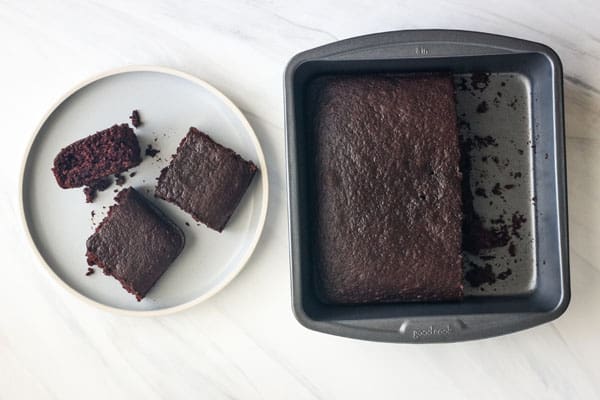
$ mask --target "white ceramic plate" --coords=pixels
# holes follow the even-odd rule
[[[25,158],[21,179],[21,200],[23,221],[32,243],[44,266],[61,285],[75,295],[105,309],[143,315],[155,315],[178,311],[203,301],[220,290],[240,272],[257,244],[265,221],[268,198],[268,182],[266,164],[259,142],[247,120],[235,105],[216,89],[203,81],[184,73],[160,67],[132,67],[108,72],[83,83],[64,96],[49,112],[37,128]],[[51,171],[53,160],[60,149],[79,139],[117,123],[129,122],[128,117],[133,109],[139,109],[143,125],[135,130],[143,150],[149,144],[161,151],[154,157],[145,157],[140,165],[126,172],[127,180],[123,187],[134,186],[175,221],[185,233],[187,246],[142,302],[137,302],[114,278],[103,275],[96,267],[96,273],[86,277],[85,242],[105,215],[115,196],[114,189],[121,189],[115,184],[99,195],[94,203],[87,205],[82,189],[60,189]],[[253,161],[260,170],[222,234],[194,222],[190,216],[171,204],[153,197],[154,186],[160,170],[166,165],[191,125],[207,133],[216,141],[233,149],[245,158]],[[135,170],[135,177],[128,177]]]

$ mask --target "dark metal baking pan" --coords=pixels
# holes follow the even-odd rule
[[[475,32],[440,30],[419,30],[381,33],[344,40],[298,54],[289,62],[285,74],[285,102],[292,299],[295,316],[301,324],[311,329],[331,334],[369,340],[395,342],[450,342],[491,337],[528,328],[555,319],[565,311],[570,300],[562,78],[561,62],[555,52],[543,45],[514,38]],[[492,271],[492,279],[477,285],[465,280],[465,299],[460,302],[374,304],[346,306],[326,304],[320,302],[314,288],[310,232],[314,221],[313,186],[310,173],[311,154],[307,121],[311,118],[305,107],[305,89],[312,79],[324,74],[449,72],[453,74],[457,87],[471,86],[455,93],[462,137],[493,136],[495,145],[475,147],[471,169],[479,175],[471,179],[471,189],[482,195],[474,197],[475,209],[484,217],[491,219],[501,213],[508,218],[514,214],[520,217],[518,240],[512,240],[513,246],[498,247],[484,256],[465,254],[465,268],[488,264]],[[479,87],[475,76],[485,76],[485,88]],[[498,198],[491,198],[488,193],[495,193]]]

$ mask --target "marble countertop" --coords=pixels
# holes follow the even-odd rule
[[[0,281],[0,399],[210,398],[264,399],[430,398],[459,399],[600,399],[600,340],[600,136],[600,6],[596,0],[568,1],[328,1],[128,1],[0,1],[0,102],[3,148],[0,163],[0,247],[2,274]],[[282,74],[287,61],[299,51],[352,36],[381,31],[432,27],[486,31],[538,41],[555,48],[564,63],[568,169],[572,300],[567,312],[554,322],[514,334],[491,339],[447,345],[400,345],[364,342],[311,332],[298,324],[291,313],[290,300],[285,182]],[[228,95],[245,113],[260,139],[271,171],[270,206],[262,241],[244,271],[223,291],[204,303],[177,314],[156,318],[124,317],[98,310],[78,301],[51,282],[35,260],[19,220],[18,188],[19,169],[25,148],[35,126],[55,100],[80,81],[104,70],[132,64],[147,64],[174,67],[207,80]]]

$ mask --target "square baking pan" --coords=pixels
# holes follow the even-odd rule
[[[475,32],[444,30],[417,30],[381,33],[344,40],[300,53],[289,62],[285,72],[286,153],[287,162],[292,299],[294,315],[306,327],[320,332],[366,340],[409,343],[450,342],[491,337],[528,328],[555,319],[565,311],[570,300],[562,76],[561,62],[556,53],[544,45],[514,38]],[[468,155],[471,161],[470,183],[475,210],[489,222],[500,215],[507,220],[505,228],[515,234],[510,244],[495,248],[482,255],[465,252],[465,298],[459,302],[335,305],[322,302],[316,292],[311,234],[315,220],[315,190],[313,178],[313,156],[306,90],[312,79],[325,75],[380,73],[406,74],[423,73],[451,73],[455,82],[457,109],[461,138],[473,140],[476,144]]]

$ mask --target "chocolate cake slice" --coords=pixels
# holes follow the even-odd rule
[[[54,166],[52,170],[59,186],[63,188],[71,188],[80,187],[85,185],[90,186],[104,178],[110,175],[119,173],[137,165],[141,162],[140,147],[136,136],[132,129],[126,124],[120,124],[96,133],[73,143],[61,150],[54,160]]]
[[[311,159],[314,182],[313,195],[316,219],[313,250],[317,291],[324,302],[342,304],[407,301],[429,301],[460,300],[463,294],[463,278],[461,244],[461,174],[459,168],[460,156],[453,84],[451,76],[417,75],[374,75],[321,77],[314,80],[309,88],[307,108],[313,117],[311,135],[315,157]]]
[[[112,276],[118,280],[127,291],[135,295],[138,301],[145,297],[148,292],[181,252],[184,246],[185,241],[183,232],[161,212],[133,188],[125,188],[114,199],[118,202],[110,208],[107,216],[99,225],[94,233],[87,241],[87,260],[89,265],[96,265],[101,268],[104,274]]]
[[[175,204],[188,213],[196,220],[219,232],[223,230],[241,200],[257,170],[256,166],[250,161],[246,161],[232,150],[213,141],[209,136],[195,128],[191,127],[188,133],[180,143],[170,165],[162,170],[155,191],[155,196]]]

